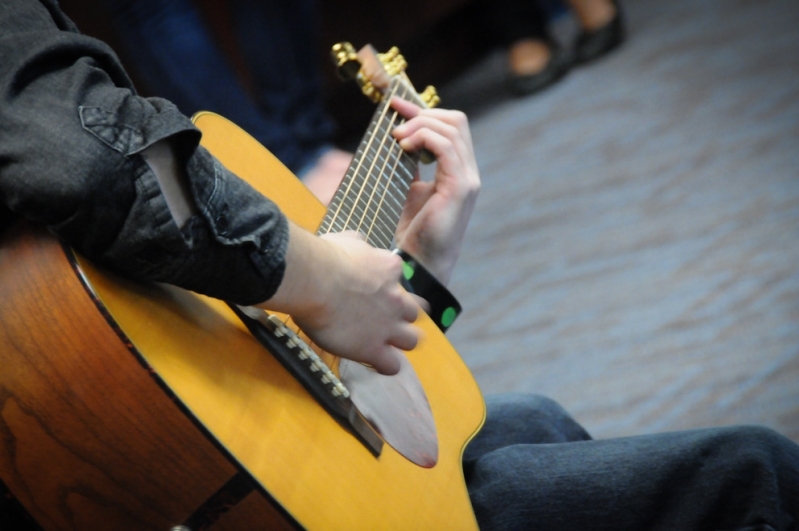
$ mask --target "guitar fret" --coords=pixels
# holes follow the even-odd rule
[[[416,158],[403,151],[390,133],[393,127],[405,121],[389,108],[390,97],[386,97],[379,106],[367,131],[340,186],[329,205],[327,213],[319,229],[319,233],[347,230],[357,230],[365,234],[368,242],[378,247],[387,248],[391,247],[407,194],[416,171],[417,163]],[[417,95],[399,79],[394,79],[390,91],[404,97],[413,99]]]

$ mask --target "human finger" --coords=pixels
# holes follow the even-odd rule
[[[406,119],[410,119],[418,115],[422,110],[423,108],[410,101],[396,96],[391,98],[390,106]]]
[[[402,132],[397,134],[397,138],[402,149],[409,152],[415,152],[424,148],[429,150],[435,155],[437,159],[442,156],[448,156],[452,158],[459,156],[460,152],[456,144],[451,138],[432,127],[418,127],[413,130],[407,129]]]
[[[416,302],[412,295],[408,293],[403,291],[403,305],[401,313],[401,316],[403,320],[409,323],[412,323],[416,321],[418,317],[419,306]]]
[[[463,165],[470,166],[476,165],[473,155],[473,149],[468,134],[468,130],[425,114],[419,115],[412,120],[396,127],[392,133],[403,149],[410,152],[426,149],[430,151],[438,158],[442,156],[450,156],[450,163],[458,162]]]
[[[408,351],[414,349],[418,343],[420,332],[418,327],[410,323],[406,323],[405,325],[395,328],[394,332],[389,338],[388,343],[394,347]]]
[[[429,313],[430,309],[430,305],[428,301],[422,297],[418,295],[414,294],[411,294],[411,295],[415,301],[424,311]]]
[[[394,96],[392,100],[392,107],[408,121],[404,123],[417,122],[419,118],[425,117],[453,127],[469,142],[471,142],[467,115],[461,111],[449,109],[422,109],[413,103]],[[400,129],[404,126],[400,125]]]
[[[391,376],[397,374],[400,369],[400,360],[395,350],[395,348],[388,344],[386,344],[380,349],[373,352],[367,363],[369,365],[380,374]]]

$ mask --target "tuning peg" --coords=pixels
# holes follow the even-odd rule
[[[434,108],[439,104],[441,100],[434,86],[427,86],[423,92],[419,95],[422,100],[427,106],[429,108]]]
[[[337,68],[337,72],[340,78],[347,81],[356,79],[361,68],[361,63],[354,48],[350,42],[342,42],[334,45],[331,50],[331,54],[333,61]]]
[[[404,57],[399,53],[399,49],[395,46],[384,53],[377,55],[383,65],[388,75],[393,77],[405,71],[408,65]]]

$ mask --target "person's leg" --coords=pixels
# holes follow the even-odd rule
[[[241,49],[255,86],[255,98],[263,114],[278,120],[288,128],[300,144],[306,164],[312,159],[320,155],[319,149],[330,143],[335,128],[333,122],[325,112],[320,69],[321,46],[318,39],[319,29],[317,4],[312,0],[295,0],[291,2],[276,0],[232,0],[231,10]]]
[[[295,142],[296,151],[289,167],[325,205],[331,200],[352,159],[351,153],[333,147],[332,140],[336,126],[325,109],[320,68],[321,47],[318,41],[318,6],[314,0],[298,0],[290,2],[275,0],[232,0],[231,9],[241,48],[253,81],[256,100],[261,114],[279,122]]]
[[[494,0],[485,2],[480,6],[484,13],[489,30],[500,45],[507,47],[519,40],[529,38],[546,40],[548,36],[546,20],[547,14],[537,0]]]
[[[468,464],[472,463],[484,455],[505,446],[516,444],[539,444],[591,440],[590,436],[566,411],[561,405],[549,398],[540,395],[516,393],[489,395],[485,397],[487,412],[486,422],[480,432],[469,444],[464,453],[464,463]]]
[[[755,427],[739,427],[691,431],[638,437],[545,444],[526,444],[513,434],[506,445],[469,458],[464,463],[469,491],[481,529],[524,530],[692,530],[696,529],[753,530],[796,529],[799,520],[799,446],[771,430]]]
[[[546,67],[551,56],[550,41],[545,22],[545,14],[539,7],[537,1],[517,1],[499,0],[486,7],[491,28],[501,45],[508,49],[508,57],[510,73],[514,75],[527,75],[539,73]]]
[[[301,164],[301,152],[290,130],[276,117],[261,113],[241,83],[211,34],[191,0],[107,0],[127,58],[133,62],[132,66],[149,91],[175,103],[184,114],[190,115],[200,110],[208,110],[219,113],[237,124],[262,143],[285,164],[296,171]]]

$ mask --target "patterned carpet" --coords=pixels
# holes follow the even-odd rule
[[[594,436],[605,437],[715,425],[750,423],[771,426],[799,442],[799,53],[799,4],[793,0],[632,0],[625,3],[630,39],[622,49],[597,63],[574,70],[560,84],[539,95],[515,100],[503,87],[504,57],[498,50],[441,91],[445,106],[462,108],[470,115],[484,186],[452,288],[467,309],[449,334],[486,393],[515,391],[543,393],[561,401]],[[576,29],[570,18],[556,21],[556,35],[568,42]]]

